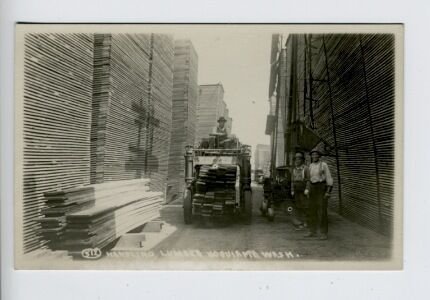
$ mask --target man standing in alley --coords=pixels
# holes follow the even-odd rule
[[[309,170],[305,163],[305,157],[303,152],[297,151],[295,155],[294,161],[295,167],[293,168],[291,184],[291,194],[294,198],[295,206],[296,213],[293,215],[298,219],[299,223],[296,227],[297,230],[302,229],[306,227],[309,222],[308,217],[308,198],[305,194],[305,190],[308,191],[309,189]]]
[[[309,167],[309,182],[310,180],[309,190],[306,189],[304,193],[309,195],[309,232],[305,237],[316,237],[318,228],[320,232],[320,240],[326,240],[328,236],[328,223],[327,206],[333,184],[333,180],[327,163],[320,160],[321,152],[315,149],[310,152],[312,162]]]

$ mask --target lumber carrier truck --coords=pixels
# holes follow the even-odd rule
[[[219,143],[220,134],[210,134],[209,142],[204,140],[195,150],[192,146],[186,146],[185,159],[185,175],[186,187],[183,195],[183,204],[184,220],[186,224],[192,223],[195,218],[222,218],[241,217],[248,225],[251,221],[252,215],[251,165],[250,162],[250,155],[251,151],[250,146],[241,144],[236,138],[232,138]]]

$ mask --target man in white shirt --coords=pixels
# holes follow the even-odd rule
[[[227,120],[223,117],[222,116],[216,121],[218,122],[218,126],[214,128],[212,133],[217,135],[217,142],[218,140],[216,147],[220,148],[224,148],[225,145],[224,145],[228,140],[228,134],[227,129],[225,125]]]
[[[213,132],[216,133],[220,133],[228,135],[227,134],[227,127],[226,129],[225,125],[227,121],[222,115],[217,121],[218,125],[214,130]]]
[[[310,153],[312,161],[309,167],[309,183],[310,181],[309,189],[305,190],[305,194],[309,194],[309,218],[310,222],[309,227],[310,232],[305,237],[316,237],[318,228],[321,234],[319,238],[322,240],[326,240],[328,236],[328,223],[327,206],[333,184],[333,180],[327,163],[320,160],[321,154],[318,150],[312,150]]]

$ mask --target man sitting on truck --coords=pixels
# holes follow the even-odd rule
[[[216,135],[215,140],[218,142],[215,142],[214,148],[228,148],[228,142],[230,141],[226,126],[225,128],[225,125],[227,121],[222,115],[218,120],[218,125],[213,131],[212,135]]]

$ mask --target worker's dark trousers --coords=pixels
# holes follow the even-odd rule
[[[321,183],[312,183],[310,187],[309,196],[309,222],[308,220],[309,225],[309,229],[311,233],[316,233],[319,228],[321,234],[327,234],[328,232],[327,200],[324,196],[326,191],[326,182]]]
[[[294,197],[295,207],[296,213],[294,214],[296,219],[297,219],[299,224],[309,223],[308,222],[308,221],[309,199],[304,195],[304,190],[306,186],[305,182],[297,182],[299,183],[294,182],[294,192],[295,190]]]

